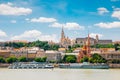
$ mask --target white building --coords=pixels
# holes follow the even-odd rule
[[[45,56],[47,57],[47,61],[57,61],[57,62],[61,60],[61,53],[57,51],[49,50],[45,52]]]

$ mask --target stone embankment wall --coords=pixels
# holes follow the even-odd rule
[[[0,68],[4,68],[9,66],[11,64],[4,64],[0,63]]]
[[[110,68],[120,68],[120,64],[109,64]]]

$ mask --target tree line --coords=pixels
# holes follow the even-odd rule
[[[38,47],[45,50],[58,50],[58,48],[60,48],[59,44],[49,44],[48,41],[40,41],[39,40],[35,41],[26,43],[20,42],[8,42],[10,43],[5,42],[4,45],[6,47],[20,48],[23,47]],[[96,45],[91,45],[91,48],[115,48],[115,50],[120,50],[120,44],[94,44]],[[71,46],[68,46],[68,49],[66,51],[67,53],[72,52],[73,52],[75,48],[83,47],[84,46],[79,44],[75,44]]]
[[[103,57],[96,53],[94,54],[90,57],[86,57],[88,56],[83,57],[80,61],[81,63],[84,62],[97,63],[107,63],[107,60],[103,58]],[[74,55],[65,55],[63,58],[62,62],[65,63],[76,63],[77,61],[77,57]]]
[[[37,58],[31,59],[33,60],[29,59],[25,58],[27,57],[18,57],[20,58],[12,57],[6,58],[0,57],[0,63],[7,63],[20,62],[28,62],[32,61],[41,62],[46,62],[47,57]]]
[[[84,62],[97,63],[106,63],[108,61],[106,59],[99,55],[100,54],[94,53],[96,54],[93,54],[90,58],[86,56],[81,59],[80,62]]]
[[[115,50],[120,50],[120,45],[118,44],[97,44],[89,46],[92,48],[115,48]],[[70,53],[74,51],[74,49],[78,48],[82,48],[84,46],[79,44],[75,44],[71,46],[68,46],[68,50],[67,48],[66,53]]]
[[[8,42],[10,43],[5,42],[4,45],[6,47],[20,48],[23,47],[38,47],[45,50],[58,50],[59,46],[58,44],[50,44],[46,41],[40,41],[39,40],[35,41],[26,43],[20,42]]]

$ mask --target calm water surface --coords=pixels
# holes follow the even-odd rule
[[[0,69],[0,80],[120,80],[120,69],[110,69],[106,70],[102,69],[52,69],[54,70],[48,69]]]

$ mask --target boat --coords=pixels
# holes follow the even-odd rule
[[[55,67],[53,65],[49,63],[45,63],[35,62],[16,62],[12,64],[7,68],[12,69],[51,69]]]
[[[98,63],[94,64],[92,63],[85,62],[81,63],[77,63],[63,64],[59,64],[59,68],[63,68],[68,69],[68,68],[75,69],[109,69],[109,65],[108,65],[104,63]]]

